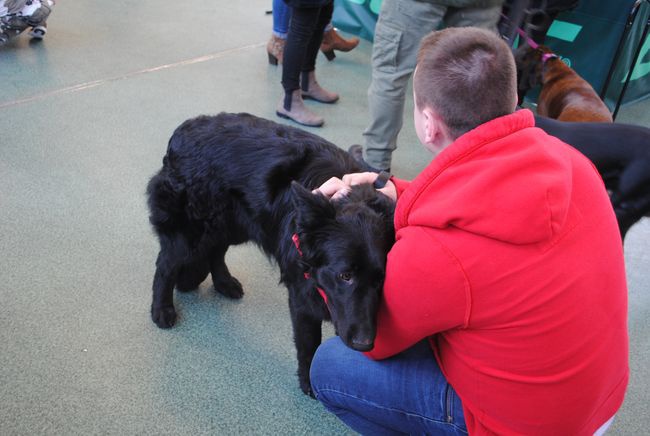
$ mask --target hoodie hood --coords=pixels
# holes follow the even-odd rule
[[[520,110],[514,113],[492,120],[463,135],[441,152],[401,195],[395,213],[396,230],[407,225],[440,228],[454,227],[469,232],[513,244],[529,244],[550,240],[563,227],[568,211],[572,188],[570,147],[558,140],[541,132],[534,125],[534,115],[528,110]],[[549,147],[555,148],[553,153],[548,153]]]

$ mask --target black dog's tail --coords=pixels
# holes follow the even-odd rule
[[[169,232],[176,228],[182,227],[184,218],[185,191],[173,182],[165,161],[164,166],[157,174],[152,177],[147,186],[147,190],[148,204],[150,212],[149,221],[155,229],[157,233]]]

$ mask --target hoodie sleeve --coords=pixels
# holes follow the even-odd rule
[[[383,295],[378,314],[377,325],[377,334],[373,350],[364,354],[373,359],[383,359],[399,353],[425,338],[441,331],[464,327],[468,324],[471,301],[469,284],[460,263],[434,236],[431,229],[420,227],[406,227],[399,230],[396,236],[396,242],[388,255],[387,269]]]
[[[397,193],[397,197],[399,198],[404,190],[409,186],[411,182],[401,179],[394,177],[396,176],[391,176],[389,181],[392,181],[396,188]]]

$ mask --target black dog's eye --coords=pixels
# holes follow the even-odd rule
[[[344,272],[338,274],[338,278],[343,281],[349,284],[350,283],[352,282],[353,278],[353,276],[351,272]]]

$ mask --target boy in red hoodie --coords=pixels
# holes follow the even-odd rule
[[[586,158],[570,146],[534,127],[534,115],[528,110],[516,111],[516,77],[514,61],[508,45],[491,32],[473,28],[450,28],[430,34],[422,40],[414,79],[415,125],[419,140],[437,156],[412,182],[391,178],[382,191],[396,200],[395,220],[396,242],[388,256],[383,298],[378,314],[377,334],[373,349],[365,355],[345,347],[337,337],[327,341],[318,349],[311,367],[311,385],[319,401],[355,430],[364,434],[409,434],[592,435],[604,431],[622,403],[628,379],[627,293],[622,245],[615,217],[600,175]],[[360,173],[329,181],[318,189],[327,196],[343,195],[350,184],[374,182],[378,174]]]

